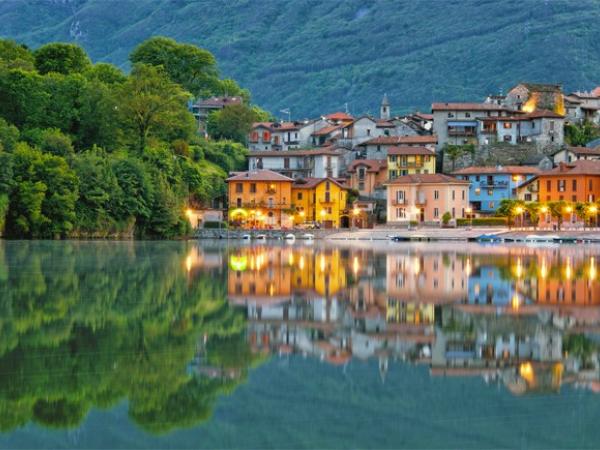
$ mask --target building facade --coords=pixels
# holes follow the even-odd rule
[[[292,227],[293,215],[291,211],[292,197],[292,187],[293,179],[269,170],[254,170],[250,171],[235,173],[226,180],[228,187],[229,208],[228,215],[230,223],[243,228],[254,229],[270,229],[287,228]]]
[[[343,156],[339,151],[326,147],[308,150],[266,151],[254,151],[249,153],[248,158],[248,166],[250,170],[270,170],[278,172],[291,178],[313,178],[338,177],[343,163]]]
[[[516,198],[518,186],[537,175],[540,171],[536,167],[518,166],[493,166],[491,167],[469,167],[454,172],[453,175],[470,183],[469,192],[470,202],[474,212],[484,213],[492,213],[496,211],[502,200],[507,199]]]
[[[412,222],[435,224],[441,224],[444,213],[448,212],[453,219],[466,217],[469,206],[469,182],[441,174],[417,174],[401,176],[387,183],[387,222],[393,224],[408,224]]]
[[[350,164],[347,171],[349,178],[349,183],[351,188],[358,191],[359,195],[364,198],[385,199],[385,188],[384,184],[388,178],[387,164],[385,160],[377,160],[357,159]]]
[[[292,186],[292,201],[294,212],[294,224],[298,225],[307,222],[314,223],[324,228],[341,228],[344,216],[347,217],[347,186],[332,178],[308,178],[295,180]]]
[[[392,146],[387,151],[387,158],[388,178],[392,180],[400,176],[415,174],[430,174],[435,173],[436,161],[435,151],[431,150],[427,147],[415,146]]]

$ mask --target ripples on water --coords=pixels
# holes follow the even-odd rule
[[[163,242],[1,242],[0,255],[0,445],[4,447],[58,446],[209,447],[438,447],[593,446],[598,436],[594,424],[600,416],[595,393],[600,391],[597,351],[600,326],[600,284],[597,271],[600,246],[537,246],[457,244],[424,244],[286,245],[280,246]],[[554,434],[561,424],[581,427],[576,435]],[[370,428],[352,440],[353,429]]]

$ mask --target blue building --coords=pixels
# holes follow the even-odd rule
[[[519,185],[535,176],[540,172],[538,168],[525,166],[500,166],[490,167],[482,166],[480,167],[468,167],[457,171],[452,174],[458,178],[470,181],[469,199],[474,212],[486,214],[494,213],[497,209],[503,199],[516,198],[516,189]]]

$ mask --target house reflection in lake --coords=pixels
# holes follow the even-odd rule
[[[396,360],[428,364],[432,376],[483,376],[486,380],[502,382],[514,394],[557,391],[564,382],[591,387],[600,380],[596,353],[583,355],[574,343],[578,338],[590,342],[600,339],[600,285],[597,272],[600,247],[546,247],[419,244],[396,246],[344,246],[338,245],[250,246],[233,248],[226,252],[228,268],[227,285],[230,301],[245,309],[247,320],[247,337],[253,351],[283,356],[294,353],[311,356],[333,365],[347,365],[353,360],[376,359],[383,376]]]

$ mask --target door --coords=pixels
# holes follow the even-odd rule
[[[424,222],[425,218],[425,210],[424,208],[420,208],[420,222]]]

